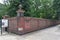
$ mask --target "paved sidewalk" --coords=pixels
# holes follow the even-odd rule
[[[37,31],[23,35],[10,34],[3,35],[1,36],[0,34],[0,40],[60,40],[60,30],[58,28],[58,24],[57,26],[45,29]]]

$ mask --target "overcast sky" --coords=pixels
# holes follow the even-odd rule
[[[0,0],[0,3],[3,3],[3,0]]]

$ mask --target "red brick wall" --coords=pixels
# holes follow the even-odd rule
[[[50,26],[55,25],[60,23],[60,21],[55,20],[43,19],[38,18],[26,17],[21,17],[19,18],[15,17],[13,18],[9,18],[9,32],[11,32],[21,34],[28,32],[34,31],[40,29],[46,28]],[[23,30],[19,31],[18,28],[23,28]]]
[[[9,32],[16,32],[17,30],[17,18],[15,17],[13,18],[9,18],[9,29],[8,27]]]

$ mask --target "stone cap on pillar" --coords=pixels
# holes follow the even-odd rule
[[[22,5],[20,3],[19,8],[16,12],[17,12],[17,16],[24,16],[24,12],[26,12],[22,9]]]
[[[20,9],[15,12],[19,13],[24,13],[25,11],[21,9]]]

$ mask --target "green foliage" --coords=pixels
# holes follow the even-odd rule
[[[57,15],[55,11],[55,9],[53,9],[53,5],[51,4],[53,4],[53,0],[7,0],[5,3],[5,5],[3,9],[5,9],[1,12],[4,14],[7,14],[12,17],[15,16],[16,16],[17,13],[16,12],[18,9],[19,4],[22,4],[24,11],[25,9],[25,15],[24,13],[25,16],[34,17],[41,18],[52,19],[56,19],[57,18],[56,15]]]
[[[51,19],[55,19],[55,14],[54,10],[52,6],[52,2],[51,2],[48,0],[41,0],[41,4],[40,15],[41,13],[40,17],[43,18]]]
[[[26,14],[29,14],[25,16],[27,16],[36,17],[49,19],[55,19],[55,17],[56,15],[52,6],[52,2],[54,1],[46,0],[32,0],[34,1],[30,0],[28,2],[29,7],[28,7],[26,8],[25,6],[26,10],[27,8],[29,9],[26,11]]]
[[[5,12],[6,10],[5,5],[4,5],[0,3],[0,20],[4,14],[5,16]]]
[[[53,7],[55,11],[56,15],[56,19],[60,19],[60,0],[54,0],[53,3]]]
[[[8,15],[12,17],[16,16],[16,12],[18,8],[19,3],[20,4],[19,0],[8,0],[6,4],[9,4],[5,6],[8,6],[7,13]]]

